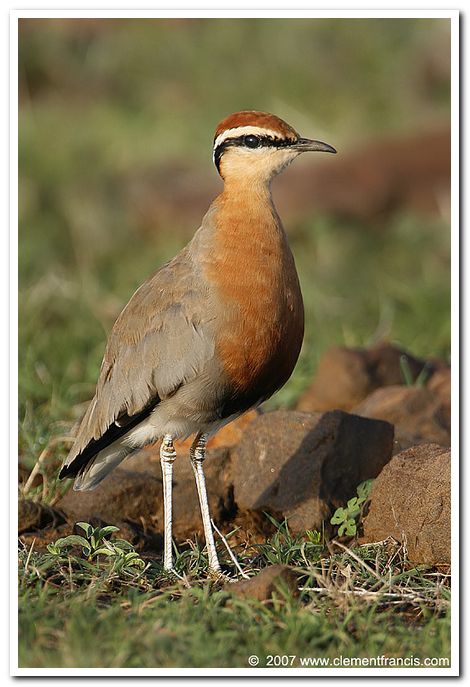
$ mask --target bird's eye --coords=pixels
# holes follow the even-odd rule
[[[260,139],[258,136],[254,135],[246,135],[244,138],[244,143],[247,147],[252,148],[257,148],[260,144]]]

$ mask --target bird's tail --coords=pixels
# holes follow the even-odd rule
[[[96,488],[111,471],[116,467],[128,456],[136,450],[125,445],[120,438],[102,450],[85,466],[80,470],[75,479],[73,487],[74,491],[90,491]]]

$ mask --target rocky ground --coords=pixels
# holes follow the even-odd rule
[[[332,538],[336,532],[330,521],[332,514],[356,494],[356,486],[367,479],[374,479],[357,534],[361,543],[381,541],[391,537],[403,546],[411,564],[450,565],[450,404],[450,369],[442,360],[420,360],[390,344],[384,343],[369,349],[333,348],[326,353],[311,384],[294,410],[249,413],[224,429],[211,441],[205,465],[212,515],[220,530],[227,532],[237,527],[236,540],[251,543],[262,541],[272,528],[265,512],[280,520],[286,518],[292,533],[317,530]],[[139,550],[161,554],[163,516],[158,443],[145,449],[114,471],[95,491],[80,493],[70,490],[51,507],[26,497],[19,500],[19,529],[22,542],[40,549],[59,537],[72,532],[76,521],[119,525],[119,536],[129,539]],[[190,441],[177,445],[179,457],[175,464],[174,495],[174,535],[178,543],[202,534],[198,503],[187,452]],[[23,483],[28,476],[20,472]]]

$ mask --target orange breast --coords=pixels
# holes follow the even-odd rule
[[[269,199],[265,203],[255,202],[251,208],[245,203],[225,203],[216,217],[215,245],[210,262],[206,266],[207,277],[217,290],[223,325],[217,333],[216,352],[227,377],[237,394],[245,396],[249,406],[253,397],[255,402],[269,396],[288,379],[297,361],[303,337],[304,320],[302,299],[294,261],[279,219]]]

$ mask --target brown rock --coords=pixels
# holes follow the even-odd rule
[[[427,387],[431,392],[439,396],[443,402],[450,402],[451,396],[451,367],[443,367],[435,372],[429,380]]]
[[[434,444],[423,444],[404,451],[394,457],[375,480],[370,497],[370,506],[369,511],[363,522],[364,531],[363,542],[381,541],[391,536],[406,545],[407,553],[410,561],[416,564],[451,564],[451,473],[450,450]]]
[[[132,471],[129,465],[129,469],[117,468],[93,491],[76,492],[72,490],[68,491],[58,504],[70,520],[88,522],[93,518],[98,518],[110,524],[120,520],[138,521],[142,516],[146,525],[152,527],[156,516],[158,502],[161,498],[161,480],[149,472],[140,472]]]
[[[431,378],[427,386],[428,390],[435,395],[440,400],[441,404],[437,411],[437,420],[441,426],[447,429],[450,438],[451,424],[451,371],[450,366],[442,369],[437,370]]]
[[[44,504],[27,499],[19,499],[18,504],[18,530],[19,534],[30,532],[34,532],[50,526],[56,526],[64,522],[64,517],[59,511]]]
[[[207,449],[223,447],[230,447],[236,444],[241,439],[246,428],[260,413],[256,410],[251,410],[241,416],[223,427],[212,437],[208,440]],[[184,451],[187,453],[195,437],[191,437],[185,441],[175,442],[175,448],[178,454]]]
[[[230,539],[230,547],[240,545],[245,548],[248,544],[253,547],[252,551],[254,557],[260,552],[256,548],[256,544],[263,544],[277,532],[277,528],[272,521],[267,518],[264,512],[251,510],[237,510],[236,514],[230,522],[230,527],[233,533]]]
[[[18,502],[18,532],[20,533],[40,529],[43,512],[41,504],[27,499],[20,499]]]
[[[231,467],[235,501],[239,509],[266,511],[288,518],[290,528],[295,532],[321,527],[333,507],[338,507],[354,494],[358,483],[376,476],[391,457],[393,444],[393,428],[385,422],[367,420],[340,411],[312,414],[288,411],[276,411],[262,415],[249,426],[242,440],[232,451]]]
[[[401,450],[420,443],[434,442],[444,446],[450,446],[450,397],[443,401],[443,396],[427,387],[419,386],[392,386],[376,390],[354,409],[355,414],[365,417],[385,420],[395,425],[395,433],[396,449]],[[444,384],[441,389],[442,395],[445,389]]]
[[[292,568],[286,565],[274,565],[264,569],[257,575],[249,579],[243,579],[233,583],[228,583],[223,588],[230,593],[241,598],[246,598],[255,599],[262,602],[272,600],[276,597],[282,595],[285,590],[289,591],[293,596],[298,596],[298,577]]]
[[[94,517],[110,524],[127,521],[136,523],[153,534],[163,532],[163,510],[162,483],[158,449],[148,448],[124,462],[122,466],[116,469],[92,492],[75,492],[71,490],[62,498],[58,505],[69,518],[75,521],[88,521]],[[173,517],[174,537],[179,538],[186,538],[203,532],[197,495],[194,478],[188,457],[181,454],[174,463],[173,506]],[[208,455],[204,466],[205,470],[211,513],[216,521],[223,522],[233,509],[231,485],[225,480],[225,472],[229,457],[227,450],[219,448],[208,451]]]
[[[298,409],[305,411],[319,411],[339,409],[350,410],[377,388],[385,386],[401,384],[404,382],[400,362],[402,355],[406,357],[413,380],[416,379],[426,365],[430,373],[444,364],[439,361],[426,361],[417,359],[402,349],[387,343],[382,343],[369,349],[338,347],[328,350],[321,359],[314,380],[298,403]]]

